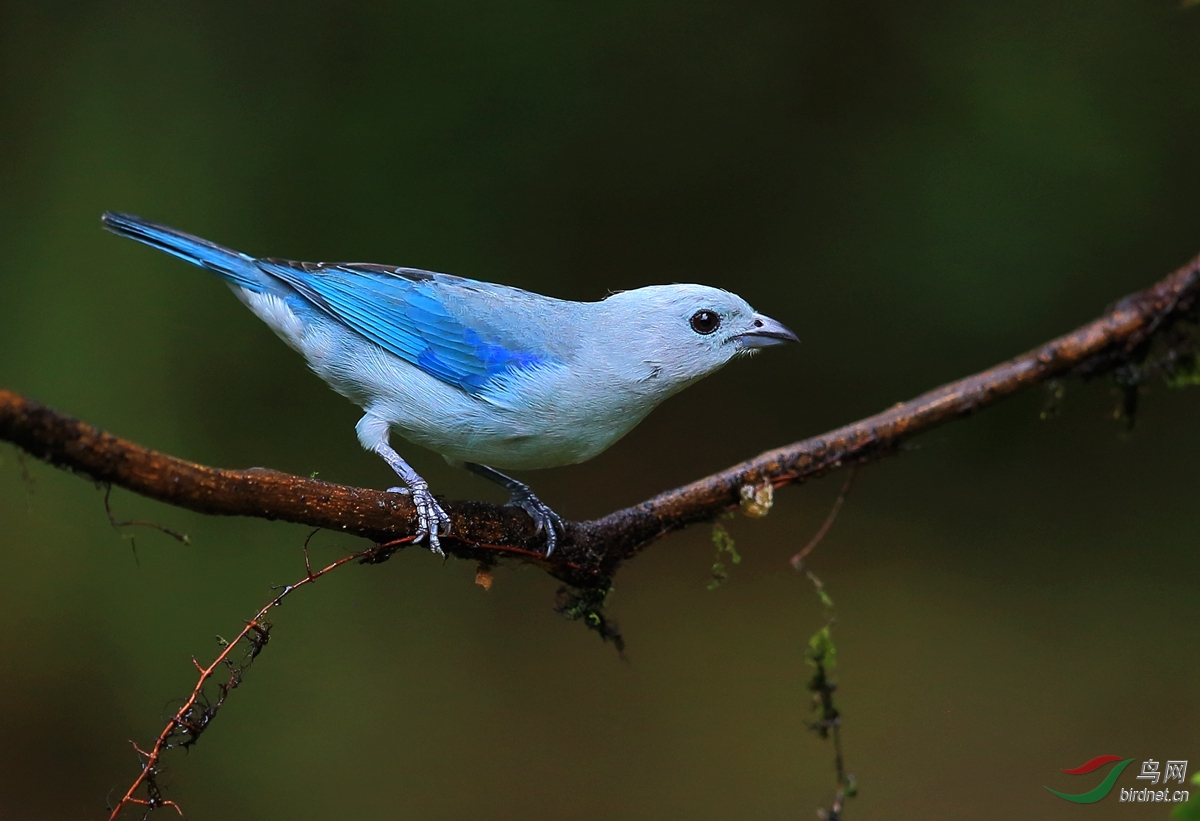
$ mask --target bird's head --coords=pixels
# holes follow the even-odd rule
[[[690,284],[676,284],[645,287],[612,295],[602,303],[622,329],[621,342],[627,347],[623,357],[642,362],[666,382],[682,387],[717,370],[738,355],[751,354],[762,348],[799,340],[795,334],[781,323],[754,311],[749,304],[735,294],[712,287]]]

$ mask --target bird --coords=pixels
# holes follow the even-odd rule
[[[524,483],[501,472],[577,464],[595,457],[635,427],[659,403],[740,356],[799,339],[786,325],[754,311],[747,302],[729,291],[697,284],[652,285],[613,293],[595,302],[567,301],[508,286],[411,268],[369,263],[317,263],[254,257],[128,213],[104,212],[101,224],[112,233],[140,242],[217,274],[255,315],[304,358],[312,371],[364,412],[355,429],[361,446],[383,458],[404,484],[387,491],[409,495],[417,514],[415,541],[444,557],[439,537],[449,535],[450,520],[425,481],[391,446],[391,433],[442,455],[445,459],[505,488],[510,502],[530,514],[549,559],[564,529],[563,520]]]

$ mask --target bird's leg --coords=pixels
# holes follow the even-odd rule
[[[439,535],[449,534],[451,526],[450,519],[430,493],[427,482],[400,457],[390,446],[385,444],[375,451],[392,467],[407,487],[389,487],[387,492],[396,492],[410,495],[418,515],[418,525],[415,537],[416,542],[427,541],[432,552],[439,556],[445,555],[440,545]]]
[[[388,491],[410,495],[417,512],[418,520],[415,542],[427,541],[432,552],[439,556],[445,555],[440,545],[439,535],[449,533],[451,525],[450,519],[430,493],[427,483],[388,443],[388,426],[385,420],[368,414],[361,419],[356,428],[360,441],[366,449],[373,451],[383,458],[402,480],[407,487],[390,487]]]
[[[563,521],[559,515],[537,497],[527,485],[487,466],[475,463],[465,462],[464,466],[469,470],[507,489],[511,493],[508,505],[518,507],[526,511],[534,521],[538,532],[546,532],[546,557],[550,556],[556,547],[558,535],[564,532]]]

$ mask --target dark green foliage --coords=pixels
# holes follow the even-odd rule
[[[836,646],[831,632],[836,620],[833,601],[825,589],[823,582],[809,570],[804,573],[813,583],[826,615],[826,623],[809,639],[805,652],[806,663],[815,670],[806,684],[806,690],[811,694],[812,708],[819,717],[807,725],[822,739],[833,738],[837,784],[834,801],[829,809],[818,809],[817,816],[825,821],[837,821],[841,817],[845,799],[857,796],[857,782],[855,776],[845,772],[840,736],[841,715],[833,700],[838,683],[830,674],[836,666]]]
[[[720,587],[729,578],[729,573],[723,560],[723,555],[728,555],[730,562],[735,565],[741,563],[741,556],[737,550],[735,541],[722,524],[718,522],[713,525],[712,540],[716,550],[716,557],[713,563],[711,573],[711,579],[707,586],[707,590],[714,590]],[[730,518],[733,514],[727,514],[725,518]]]
[[[1048,381],[1045,385],[1045,402],[1039,417],[1043,420],[1050,420],[1055,418],[1060,414],[1065,395],[1065,388],[1062,382],[1056,379]]]
[[[1188,801],[1173,808],[1170,817],[1182,821],[1200,821],[1200,793],[1193,791]],[[1200,786],[1200,771],[1191,778],[1191,784]]]
[[[1140,360],[1122,365],[1114,370],[1113,377],[1118,393],[1118,404],[1114,411],[1114,418],[1124,422],[1128,430],[1133,428],[1141,392],[1150,381],[1160,379],[1170,388],[1175,389],[1200,385],[1200,334],[1194,310],[1185,321],[1181,321],[1157,335]]]
[[[558,589],[555,611],[564,618],[574,621],[582,621],[587,628],[595,632],[606,642],[612,642],[620,655],[624,655],[625,642],[616,622],[607,617],[604,612],[605,601],[613,589],[610,578],[603,578],[597,586],[581,588],[564,585]]]

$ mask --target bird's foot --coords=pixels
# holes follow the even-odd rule
[[[545,555],[548,559],[556,547],[558,536],[565,533],[563,520],[554,510],[537,498],[529,488],[524,486],[513,490],[508,505],[520,508],[529,514],[536,524],[536,533],[544,532],[546,536],[546,548]]]
[[[433,553],[441,557],[446,556],[440,545],[439,535],[449,535],[451,528],[451,520],[429,491],[428,486],[423,483],[415,483],[409,487],[396,487],[388,488],[388,492],[400,493],[410,496],[417,512],[418,522],[414,543],[426,542]]]

